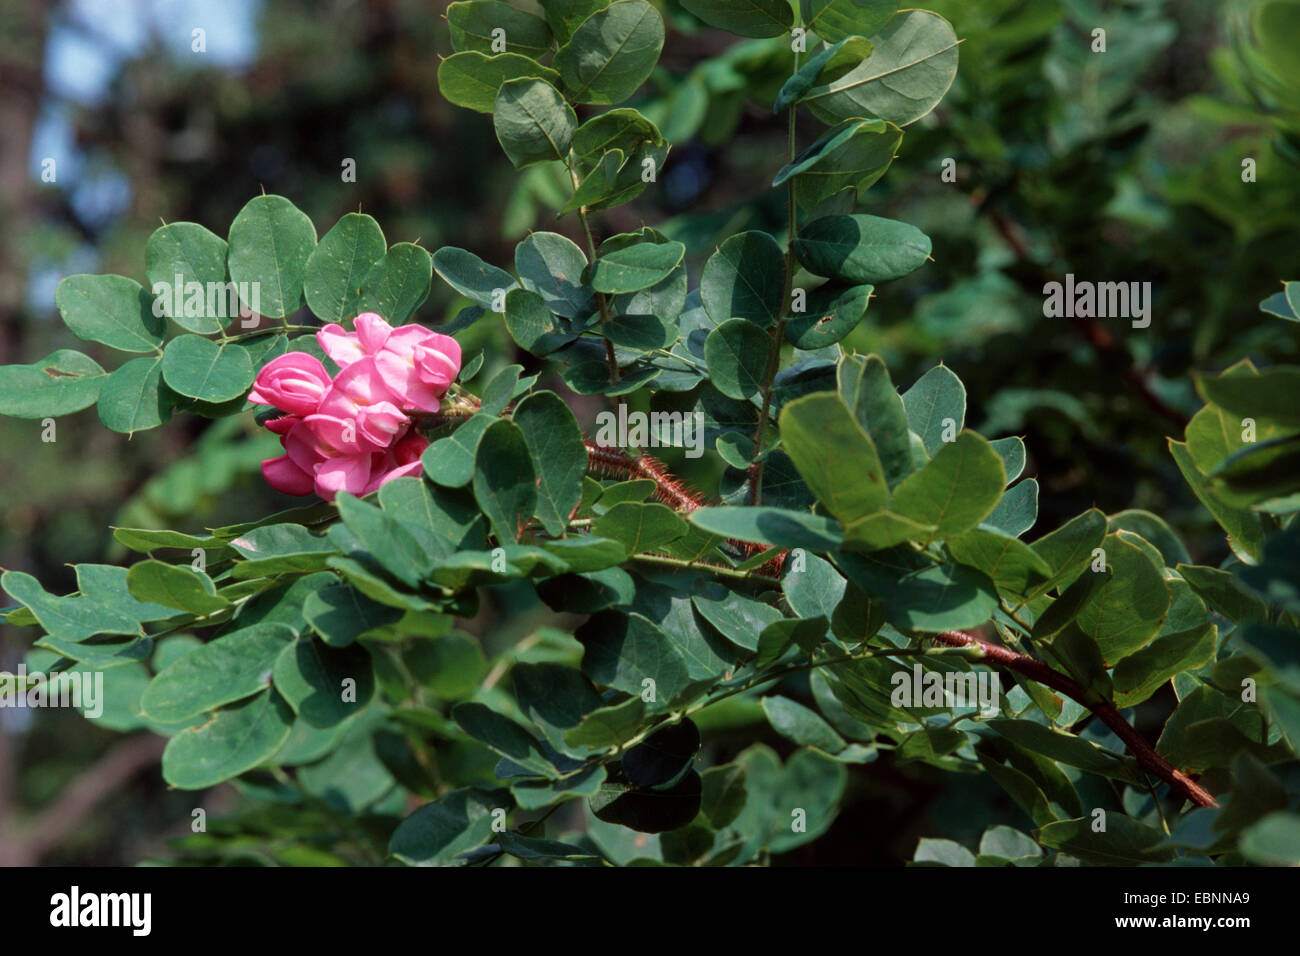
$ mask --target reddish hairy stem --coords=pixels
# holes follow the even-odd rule
[[[1118,736],[1141,765],[1167,783],[1171,789],[1199,806],[1214,808],[1219,806],[1215,798],[1184,773],[1171,765],[1122,717],[1114,706],[1106,701],[1093,699],[1079,683],[1037,660],[958,631],[945,631],[932,636],[934,641],[952,647],[977,646],[983,651],[986,659],[1064,694],[1090,710]]]
[[[619,450],[601,446],[589,441],[584,441],[589,457],[589,470],[605,476],[617,477],[625,480],[648,479],[656,483],[654,498],[681,513],[689,513],[707,504],[702,497],[686,488],[658,459],[645,455],[633,457]],[[757,570],[756,578],[766,577],[778,578],[787,552],[783,551]],[[760,552],[761,546],[748,542],[731,541],[749,557]],[[707,562],[699,562],[699,566],[708,568]]]

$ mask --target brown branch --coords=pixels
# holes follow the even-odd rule
[[[1090,710],[1118,736],[1141,765],[1167,783],[1172,790],[1201,807],[1217,808],[1219,804],[1214,797],[1181,771],[1171,765],[1131,726],[1108,701],[1098,700],[1075,681],[1037,660],[958,631],[946,631],[932,636],[936,642],[952,647],[977,646],[983,651],[986,659],[1064,694]]]

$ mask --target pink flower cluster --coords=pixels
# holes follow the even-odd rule
[[[271,361],[258,373],[249,401],[273,406],[287,414],[265,423],[280,439],[286,454],[262,462],[262,474],[273,488],[296,496],[314,493],[330,501],[339,490],[364,496],[391,479],[420,472],[420,456],[429,442],[412,428],[411,412],[434,412],[461,368],[461,350],[456,340],[413,323],[395,329],[376,313],[357,315],[354,333],[334,323],[317,332],[318,344],[341,369],[333,380],[321,362],[306,352],[289,352]]]

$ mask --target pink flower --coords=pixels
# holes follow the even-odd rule
[[[276,490],[291,495],[307,495],[312,493],[315,488],[315,475],[304,471],[285,453],[277,457],[264,460],[261,466],[262,473],[268,484]]]
[[[302,352],[289,352],[274,359],[262,368],[248,397],[251,402],[271,405],[293,415],[308,415],[315,412],[321,399],[331,385],[330,376],[320,361],[310,354]]]
[[[396,329],[375,313],[357,315],[354,333],[332,323],[316,333],[320,346],[341,369],[332,380],[322,364],[308,353],[292,352],[271,361],[259,374],[249,400],[282,409],[286,415],[265,421],[266,428],[279,436],[286,453],[262,462],[263,476],[273,488],[294,495],[316,494],[329,501],[341,490],[359,496],[369,494],[393,478],[421,473],[420,456],[430,443],[414,429],[409,411],[435,412],[460,369],[461,351],[457,341],[413,323]]]
[[[329,324],[317,332],[317,341],[325,352],[342,368],[378,352],[393,330],[391,325],[376,313],[362,313],[354,319],[355,332],[348,332],[338,323]]]
[[[431,412],[439,410],[441,400],[458,373],[461,365],[461,351],[457,340],[416,325],[407,325],[393,331],[373,360],[388,387],[397,395],[402,407]]]
[[[343,369],[372,357],[383,381],[403,409],[433,412],[439,409],[441,399],[460,370],[462,355],[459,343],[451,337],[436,333],[417,324],[410,324],[394,329],[375,313],[363,313],[355,319],[356,331],[349,333],[337,324],[328,325],[316,334],[323,350]]]
[[[315,410],[304,419],[313,429],[329,449],[346,454],[380,451],[390,446],[411,422],[398,406],[399,399],[387,386],[372,359],[367,357],[350,364],[339,373]]]

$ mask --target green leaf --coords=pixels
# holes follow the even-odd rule
[[[962,845],[954,841],[945,839],[921,838],[918,843],[911,862],[916,863],[958,868],[973,867],[977,864],[974,855]]]
[[[1044,852],[1031,838],[1016,829],[1002,825],[989,827],[980,838],[979,853],[982,857],[998,857],[1004,860],[1017,860],[1029,858],[1041,858]]]
[[[635,696],[621,703],[595,709],[584,715],[577,726],[565,731],[563,739],[566,744],[572,747],[583,747],[593,750],[606,750],[620,745],[635,736],[644,725],[645,703],[639,696]]]
[[[806,224],[793,242],[793,249],[800,262],[812,273],[852,284],[875,283],[904,276],[923,266],[931,253],[931,242],[927,236],[910,224],[865,214],[823,216]]]
[[[574,29],[595,11],[608,6],[609,0],[539,0],[547,21],[556,38],[562,43],[568,40]]]
[[[180,722],[259,692],[271,684],[271,672],[277,658],[296,639],[293,630],[283,624],[261,623],[225,634],[194,649],[163,669],[150,683],[141,696],[140,707],[149,718],[166,723]]]
[[[574,102],[612,105],[628,98],[649,76],[658,60],[664,41],[664,23],[658,11],[644,0],[620,0],[590,15],[557,52],[553,62]]]
[[[870,36],[888,23],[898,10],[900,0],[799,0],[803,23],[829,44],[852,36]]]
[[[518,10],[499,0],[466,0],[449,4],[445,10],[453,48],[458,52],[475,50],[487,54],[493,53],[494,30],[502,30],[506,52],[537,58],[549,51],[552,44],[552,33],[545,20],[533,14]]]
[[[809,293],[802,312],[795,313],[786,323],[786,339],[797,348],[807,350],[821,349],[837,343],[854,330],[865,315],[874,287],[869,284],[845,286],[834,283],[827,283]]]
[[[859,424],[869,435],[877,451],[887,484],[893,488],[912,471],[911,445],[908,417],[902,400],[895,389],[883,360],[877,355],[864,356],[850,355],[843,359],[837,370],[837,386],[841,396]]]
[[[689,824],[698,812],[701,800],[701,778],[691,769],[673,786],[656,789],[636,789],[624,782],[607,782],[590,802],[590,808],[598,819],[643,833],[661,833],[682,828]]]
[[[479,703],[462,703],[453,708],[452,717],[465,733],[489,747],[519,766],[534,773],[553,778],[559,776],[555,766],[542,751],[540,742],[530,733],[514,721]]]
[[[1133,784],[1139,782],[1127,761],[1117,759],[1093,742],[1030,720],[992,719],[986,724],[1000,735],[1038,754],[1067,765]]]
[[[978,569],[990,577],[999,591],[1008,596],[1023,596],[1034,586],[1050,577],[1051,567],[1028,545],[1009,535],[982,526],[947,540],[947,549],[958,562]]]
[[[163,606],[139,601],[130,596],[128,588],[128,569],[124,567],[90,564],[76,564],[75,568],[79,593],[85,598],[115,612],[119,612],[143,622],[162,620],[175,616],[174,610]]]
[[[1037,521],[1039,488],[1036,480],[1031,478],[1018,483],[1005,492],[994,509],[984,523],[1017,538],[1030,530]]]
[[[591,289],[582,284],[581,278],[587,266],[587,258],[582,249],[566,237],[553,232],[535,232],[520,242],[515,248],[515,263],[522,288],[540,296],[546,310],[567,318],[585,318],[597,308]],[[506,317],[508,326],[511,318],[510,298],[508,293]]]
[[[76,350],[57,350],[41,361],[27,365],[0,366],[0,415],[26,419],[37,419],[71,414],[96,403],[108,376],[93,359]]]
[[[545,662],[541,663],[516,663],[511,671],[511,680],[520,709],[524,716],[541,728],[550,742],[559,750],[566,750],[563,735],[565,731],[578,727],[586,714],[599,708],[602,702],[601,697],[587,678],[574,668],[560,663]]]
[[[176,566],[155,560],[145,560],[132,565],[128,571],[127,582],[131,595],[138,600],[201,615],[211,615],[230,607],[230,601],[216,594],[213,582],[207,575],[193,570],[187,566]]]
[[[111,606],[107,601],[92,600],[88,597],[67,597],[48,594],[36,578],[23,572],[5,571],[0,577],[0,587],[12,597],[25,605],[48,634],[74,642],[81,641],[98,634],[117,634],[135,637],[141,634],[140,621],[133,606],[119,608]]]
[[[163,354],[161,374],[168,387],[177,393],[211,403],[230,401],[244,396],[253,384],[256,373],[247,351],[235,344],[222,345],[198,335],[183,334],[170,341]]]
[[[1183,578],[1215,612],[1233,621],[1264,621],[1267,617],[1267,607],[1260,598],[1241,584],[1237,576],[1219,569],[1180,563],[1176,569]]]
[[[689,530],[687,523],[670,508],[659,503],[645,503],[623,502],[615,505],[593,522],[592,530],[597,536],[617,541],[631,554],[636,554],[660,550],[668,543],[684,536]]]
[[[947,366],[939,365],[926,372],[902,397],[910,429],[921,438],[926,452],[932,457],[945,443],[945,437],[954,437],[964,427],[966,406],[966,392],[960,380]]]
[[[1277,811],[1265,816],[1242,832],[1240,844],[1241,853],[1248,859],[1261,865],[1280,866],[1300,866],[1300,815]]]
[[[122,351],[139,353],[157,351],[163,340],[166,325],[162,317],[154,314],[154,298],[137,281],[119,275],[74,275],[64,278],[58,285],[55,295],[56,305],[66,325],[80,339],[101,343]]]
[[[1210,472],[1216,492],[1231,505],[1250,506],[1272,499],[1278,499],[1294,493],[1300,488],[1300,436],[1292,435],[1259,442],[1253,446],[1234,453]]]
[[[327,644],[333,647],[343,647],[351,644],[359,637],[371,630],[397,621],[402,615],[399,610],[376,603],[341,581],[310,593],[303,603],[303,616]]]
[[[1217,376],[1196,375],[1197,389],[1205,399],[1239,418],[1263,419],[1291,428],[1300,428],[1300,412],[1294,399],[1300,392],[1300,366],[1276,366],[1259,370],[1255,375],[1234,374],[1230,371]]]
[[[535,777],[514,777],[511,782],[511,794],[520,808],[526,810],[544,808],[577,797],[594,797],[606,780],[606,771],[603,765],[596,764],[554,780]]]
[[[161,758],[163,779],[173,787],[190,790],[204,789],[252,769],[267,761],[278,751],[290,734],[293,722],[293,712],[287,703],[271,688],[255,696],[219,710],[213,719],[199,726],[183,730],[168,743]]]
[[[385,257],[387,245],[381,228],[372,217],[358,213],[346,213],[325,235],[311,253],[305,265],[303,287],[306,303],[313,313],[325,323],[342,323],[363,311],[360,302],[363,286],[372,269]],[[385,312],[381,314],[395,324],[401,323]]]
[[[653,315],[620,315],[612,318],[603,325],[604,336],[618,346],[643,351],[665,348],[673,343],[677,333],[676,328],[662,321]]]
[[[159,295],[163,312],[188,331],[206,335],[220,332],[233,316],[207,315],[206,307],[200,315],[191,315],[187,308],[180,309],[178,314],[173,314],[174,296],[179,296],[182,303],[189,301],[184,289],[192,282],[203,285],[205,307],[207,299],[206,291],[212,283],[224,283],[227,275],[227,242],[201,225],[188,222],[164,224],[152,233],[146,245],[146,273],[152,290],[162,284],[172,292]]]
[[[1097,509],[1093,508],[1075,517],[1056,530],[1034,542],[1031,546],[1048,564],[1052,571],[1051,578],[1035,589],[1034,594],[1040,594],[1063,582],[1070,582],[1089,565],[1093,558],[1093,550],[1100,546],[1107,532],[1107,518]]]
[[[814,747],[829,754],[837,754],[847,746],[847,742],[833,728],[814,711],[784,696],[774,695],[762,698],[762,707],[773,729],[799,746]]]
[[[310,637],[301,637],[282,649],[274,661],[273,675],[275,687],[302,720],[313,727],[326,728],[334,726],[359,712],[370,702],[375,692],[375,680],[370,653],[358,644],[343,649],[327,647]]]
[[[1112,573],[1109,569],[1104,572],[1090,571],[1079,575],[1035,620],[1032,629],[1032,637],[1037,640],[1044,640],[1053,636],[1074,621],[1080,611],[1089,600],[1094,590],[1106,581]]]
[[[486,263],[476,255],[463,249],[448,246],[441,248],[434,253],[432,259],[433,268],[442,279],[455,290],[486,309],[492,309],[501,303],[493,301],[499,291],[502,297],[517,285],[516,280],[505,271]]]
[[[1174,856],[1173,850],[1162,847],[1166,835],[1160,830],[1141,824],[1130,817],[1112,811],[1107,813],[1105,833],[1094,832],[1092,828],[1093,817],[1086,817],[1050,823],[1037,831],[1037,840],[1045,846],[1059,850],[1090,864],[1109,866],[1134,866],[1167,861]]]
[[[495,415],[480,412],[461,424],[448,436],[433,442],[421,457],[425,472],[431,480],[440,485],[456,488],[468,484],[474,476],[476,452],[483,435],[489,426],[498,420]]]
[[[493,111],[493,120],[496,137],[515,168],[523,168],[545,162],[563,160],[567,157],[577,122],[576,114],[556,89],[544,80],[526,77],[503,82],[497,94]]]
[[[889,492],[875,445],[838,394],[822,392],[804,396],[786,405],[780,416],[780,432],[784,448],[810,489],[835,517],[846,525],[884,509],[889,500]]]
[[[389,853],[408,865],[433,866],[458,865],[456,858],[492,838],[495,809],[509,809],[508,801],[500,791],[488,791],[477,788],[464,788],[445,794],[438,799],[421,807],[403,821],[393,833],[389,846]]]
[[[498,542],[503,544],[517,541],[523,527],[533,515],[538,499],[536,476],[528,444],[519,426],[509,421],[499,420],[488,426],[476,450],[473,489],[475,497],[490,522]]]
[[[584,121],[574,135],[572,149],[575,168],[584,177],[594,169],[609,151],[618,150],[624,157],[631,157],[645,145],[664,146],[666,142],[657,126],[639,111],[631,108],[618,108],[603,112]]]
[[[1125,658],[1116,665],[1113,675],[1114,701],[1119,708],[1134,706],[1154,695],[1161,687],[1180,673],[1197,669],[1211,662],[1217,648],[1218,631],[1214,624],[1206,623],[1173,633],[1160,635],[1148,645]]]
[[[873,44],[861,36],[850,36],[839,40],[813,54],[783,85],[774,104],[773,112],[778,113],[802,99],[807,90],[811,88],[823,72],[836,66],[851,63],[855,65],[870,56]]]
[[[634,292],[654,286],[674,271],[682,261],[685,251],[684,244],[677,242],[642,242],[620,248],[600,256],[589,266],[590,284],[596,291],[610,294]],[[624,0],[624,2],[639,2],[639,0]]]
[[[244,302],[262,315],[273,318],[283,318],[295,312],[302,304],[303,278],[307,262],[316,245],[316,232],[311,220],[287,199],[276,195],[261,195],[249,201],[232,222],[229,232],[228,268],[231,279],[242,286],[255,283],[259,293],[257,302]]]
[[[433,560],[402,522],[381,509],[346,492],[339,492],[335,502],[346,530],[381,566],[398,580],[412,587],[416,587],[433,566]],[[331,529],[330,537],[337,539],[335,530]]]
[[[783,853],[816,839],[830,828],[837,816],[837,806],[845,790],[847,775],[845,767],[834,759],[811,750],[797,750],[782,767],[780,758],[766,745],[757,744],[748,748],[737,757],[736,764],[744,768],[750,797],[743,811],[732,824],[733,828],[749,837],[740,858],[745,861],[765,845],[771,853]],[[806,829],[792,829],[792,807],[805,810]]]
[[[599,853],[591,851],[566,843],[523,836],[507,831],[498,835],[498,844],[509,854],[523,860],[595,861],[604,859]]]
[[[623,754],[622,771],[630,783],[637,787],[661,787],[676,781],[692,763],[701,746],[701,737],[698,727],[688,718],[678,722],[661,726],[641,742],[630,748]]]
[[[609,610],[592,616],[573,635],[584,647],[582,669],[596,684],[614,688],[656,703],[665,704],[686,687],[690,681],[686,662],[662,630],[640,614],[625,615]]]
[[[99,396],[98,411],[101,422],[112,431],[128,434],[155,427],[170,419],[173,409],[173,396],[163,384],[162,377],[163,358],[159,356],[148,356],[134,359],[117,368],[104,382]]]
[[[700,508],[690,513],[687,520],[704,530],[719,536],[787,548],[804,548],[821,551],[838,549],[843,540],[839,523],[822,516],[772,507],[719,506]]]
[[[705,770],[702,776],[701,813],[713,829],[721,829],[731,824],[743,810],[747,800],[746,775],[743,767],[736,764],[726,764]]]
[[[764,38],[781,36],[789,33],[794,24],[794,12],[788,0],[683,0],[684,7],[707,24],[740,36],[755,38]]]
[[[998,605],[997,594],[992,582],[981,572],[959,565],[932,566],[907,574],[900,578],[886,599],[886,618],[897,627],[928,632],[971,628],[986,623]]]
[[[749,231],[729,236],[706,261],[700,280],[700,300],[715,325],[720,325],[733,318],[742,318],[763,327],[771,325],[782,312],[785,276],[785,262],[781,247],[770,234],[759,231]]]
[[[416,477],[411,476],[386,482],[379,491],[379,501],[384,511],[400,517],[403,525],[430,555],[438,556],[456,549],[476,549],[484,546],[486,521],[470,494],[436,487]]]
[[[1134,533],[1157,547],[1166,567],[1174,567],[1180,564],[1191,564],[1191,558],[1182,542],[1164,520],[1151,512],[1138,509],[1128,509],[1109,516],[1108,521],[1108,531],[1112,532],[1122,530]]]
[[[891,510],[917,523],[936,528],[930,538],[949,538],[973,529],[992,512],[1002,494],[1006,479],[1001,459],[984,438],[973,432],[961,431],[954,441],[943,443],[930,462],[900,483],[894,491]]]
[[[812,208],[822,201],[846,189],[853,188],[859,196],[883,176],[892,163],[903,136],[900,128],[880,120],[850,120],[834,127],[802,152],[789,164],[781,169],[773,181],[774,188],[794,176],[797,203],[804,208]]]
[[[1198,470],[1190,455],[1186,444],[1169,439],[1168,447],[1179,469],[1197,497],[1228,535],[1230,545],[1236,553],[1251,561],[1257,560],[1262,552],[1264,533],[1264,519],[1259,513],[1227,503],[1217,492],[1209,479]]]
[[[691,601],[697,611],[730,642],[743,649],[753,651],[757,650],[761,633],[772,624],[782,619],[782,613],[775,608],[751,597],[735,592],[715,581],[702,581],[696,584]]]
[[[724,322],[707,335],[704,345],[704,357],[715,387],[726,396],[735,399],[744,399],[758,393],[763,386],[772,348],[771,336],[752,321],[735,317]]]
[[[576,418],[567,404],[552,391],[535,392],[517,405],[511,419],[520,428],[532,460],[533,472],[537,477],[537,493],[535,514],[549,535],[561,536],[581,498],[583,477],[586,473],[589,457]]]
[[[358,312],[370,311],[379,314],[395,326],[406,322],[427,297],[431,284],[433,265],[431,256],[428,251],[413,243],[398,243],[393,245],[381,259],[373,265],[362,281],[360,295],[355,307]]]
[[[1112,665],[1146,645],[1158,632],[1171,603],[1170,593],[1159,568],[1137,543],[1142,540],[1128,532],[1120,531],[1106,536],[1102,543],[1107,566],[1114,574],[1096,588],[1076,619],[1079,629],[1095,641],[1107,665]]]
[[[483,113],[492,113],[501,84],[509,80],[527,78],[541,79],[557,87],[561,78],[556,71],[541,65],[529,57],[510,52],[490,56],[482,52],[474,50],[456,53],[440,62],[437,72],[438,87],[443,96],[452,104]]]
[[[958,41],[951,25],[942,16],[922,10],[911,10],[894,17],[872,38],[872,55],[858,67],[827,83],[808,90],[803,99],[818,118],[829,124],[856,117],[879,117],[902,127],[916,121],[931,111],[947,92],[956,75],[958,62]],[[831,0],[827,7],[852,4],[852,0]]]

